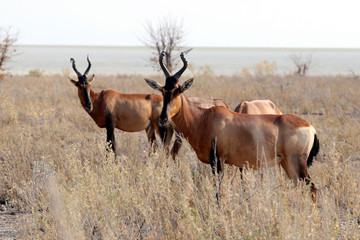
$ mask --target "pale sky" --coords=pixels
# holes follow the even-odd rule
[[[238,47],[290,47],[321,48],[360,48],[360,0],[303,0],[299,1],[287,0],[183,0],[179,1],[163,0],[92,0],[1,0],[0,17],[0,26],[5,27],[11,26],[13,31],[19,31],[19,44],[61,45],[143,46],[141,39],[147,35],[143,27],[147,21],[157,22],[159,18],[170,16],[174,19],[183,20],[183,24],[186,31],[186,45],[199,47],[203,46]]]

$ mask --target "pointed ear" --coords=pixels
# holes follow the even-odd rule
[[[74,80],[69,77],[68,78],[70,81],[72,83],[76,86],[78,86],[78,82]]]
[[[161,92],[162,92],[162,88],[156,81],[148,79],[145,79],[146,83],[152,88],[155,90],[157,90]]]
[[[191,79],[185,81],[181,87],[180,85],[180,91],[183,92],[187,90],[192,86],[194,79],[195,78],[191,78]]]
[[[88,82],[94,81],[93,80],[95,76],[95,74],[94,74],[88,78]]]

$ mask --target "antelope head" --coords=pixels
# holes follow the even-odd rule
[[[92,108],[92,104],[90,98],[90,89],[91,85],[90,83],[94,78],[94,74],[88,78],[87,75],[91,67],[91,63],[89,59],[89,57],[87,57],[88,65],[87,69],[85,70],[84,74],[81,74],[77,69],[75,65],[75,61],[72,57],[70,60],[73,69],[77,75],[78,81],[74,80],[69,77],[68,77],[71,82],[78,88],[78,92],[81,103],[83,107],[87,112],[91,112]]]
[[[163,106],[161,114],[160,113],[159,124],[162,126],[169,124],[172,117],[180,110],[181,104],[181,100],[179,96],[185,91],[189,89],[192,84],[194,79],[192,78],[186,81],[181,85],[178,84],[180,77],[187,68],[187,62],[184,55],[192,49],[188,49],[190,50],[185,51],[180,54],[181,59],[183,63],[183,67],[179,71],[172,76],[164,65],[162,61],[165,54],[164,50],[160,55],[159,62],[162,69],[164,73],[166,78],[165,85],[161,87],[155,80],[145,79],[145,80],[150,87],[161,92],[163,96]]]

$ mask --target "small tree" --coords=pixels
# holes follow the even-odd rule
[[[163,50],[165,51],[165,65],[169,71],[171,73],[176,66],[177,66],[179,62],[178,57],[172,57],[173,50],[180,50],[181,44],[183,44],[184,38],[183,21],[177,21],[171,18],[167,18],[163,18],[158,20],[157,24],[148,21],[145,27],[148,37],[143,41],[145,45],[153,49],[153,54],[149,60],[151,62],[155,69],[161,70],[158,62],[160,55]]]
[[[290,57],[291,61],[292,60],[295,65],[297,69],[295,72],[295,75],[305,76],[309,69],[310,69],[310,65],[312,60],[312,55],[310,54],[303,56],[305,55],[299,54],[294,54],[290,55]]]
[[[6,70],[4,66],[5,64],[9,59],[16,51],[16,50],[17,49],[13,48],[13,44],[17,41],[17,34],[15,34],[11,33],[10,28],[4,29],[6,28],[0,28],[0,81],[3,79],[6,74],[5,71]]]

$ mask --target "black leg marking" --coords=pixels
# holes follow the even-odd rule
[[[242,181],[243,179],[243,170],[244,172],[243,168],[239,167],[240,175]]]
[[[108,150],[111,147],[113,151],[115,154],[116,156],[116,145],[114,132],[115,126],[114,128],[114,123],[112,122],[111,115],[112,114],[108,113],[106,118],[106,122],[107,138]]]
[[[210,164],[212,168],[212,172],[214,176],[215,181],[216,195],[217,204],[220,205],[221,188],[221,184],[223,179],[224,173],[222,167],[221,160],[218,155],[217,152],[217,138],[216,138],[211,141],[210,157],[209,155],[210,160]],[[218,188],[217,186],[216,175],[215,171],[215,167],[216,165],[218,176]]]
[[[213,175],[215,175],[215,167],[217,164],[216,165],[217,159],[217,155],[216,150],[217,140],[216,138],[212,140],[211,144],[210,155],[209,154],[210,163],[212,170]]]
[[[149,151],[149,155],[150,157],[151,153],[155,153],[155,152],[157,149],[157,144],[156,140],[154,127],[151,124],[149,127],[145,129],[147,136],[149,144],[150,142]]]
[[[182,147],[183,136],[182,132],[181,134],[177,128],[175,128],[175,140],[173,146],[171,150],[171,154],[174,161],[175,160],[181,147]]]
[[[220,159],[218,155],[217,156],[217,151],[215,150],[216,159],[217,167],[217,173],[220,174],[223,172],[223,167]]]
[[[157,146],[155,132],[154,130],[153,133],[149,136],[150,148],[151,148],[149,153],[150,155],[150,152],[155,152],[157,150]]]

